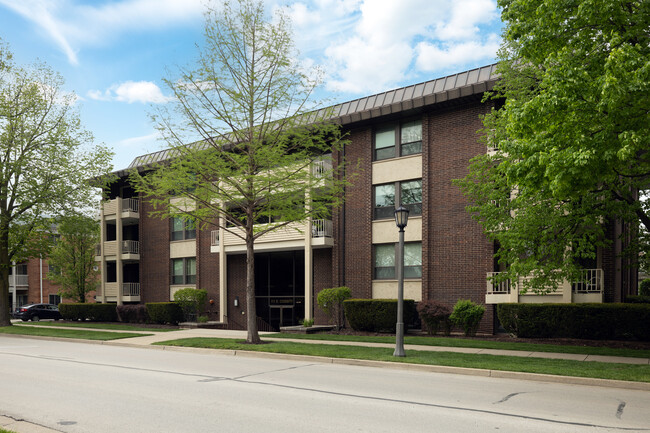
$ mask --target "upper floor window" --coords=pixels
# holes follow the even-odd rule
[[[172,284],[176,285],[181,284],[196,284],[196,258],[180,258],[178,259],[172,259],[171,268],[172,266]]]
[[[173,241],[179,240],[196,239],[196,225],[194,221],[190,219],[186,219],[177,217],[172,218],[171,237],[172,242]]]
[[[416,180],[404,181],[374,186],[374,219],[393,218],[396,205],[400,204],[408,209],[411,216],[422,215],[422,180]]]
[[[422,124],[421,120],[416,120],[378,129],[375,131],[374,150],[374,161],[415,154],[422,152]]]

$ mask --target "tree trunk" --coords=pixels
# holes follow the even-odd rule
[[[254,242],[252,230],[250,226],[250,233],[247,233],[246,240],[247,251],[246,268],[246,281],[247,321],[247,343],[254,344],[260,344],[261,342],[258,331],[257,320],[255,297],[255,274],[254,251]]]
[[[9,268],[11,265],[9,258],[8,237],[8,230],[4,230],[0,229],[0,326],[11,326],[11,310],[12,306],[8,304],[9,300]]]

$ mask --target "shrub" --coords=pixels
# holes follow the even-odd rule
[[[172,302],[156,302],[152,303],[146,303],[146,306],[150,321],[153,323],[164,324],[170,324],[175,325],[183,320],[183,312],[179,304]]]
[[[590,339],[627,339],[650,340],[650,327],[646,324],[650,323],[650,304],[632,304],[612,303],[610,304],[500,304],[497,308],[497,313],[501,323],[507,331],[519,337],[528,338],[567,338]]]
[[[302,326],[305,327],[312,327],[314,323],[314,319],[304,319],[302,322]]]
[[[625,300],[626,303],[650,303],[650,295],[628,295]]]
[[[347,299],[343,303],[346,318],[352,329],[359,331],[376,332],[396,332],[397,310],[397,299]],[[404,300],[404,306],[403,317],[406,330],[413,319],[415,315],[415,304],[414,300]]]
[[[418,303],[417,307],[417,311],[421,319],[425,324],[429,335],[435,335],[442,324],[444,335],[450,335],[451,325],[449,318],[451,311],[447,305],[435,300],[429,300]]]
[[[195,321],[201,309],[205,306],[207,299],[207,292],[205,289],[185,288],[179,290],[174,293],[174,302],[180,305],[185,321]]]
[[[332,288],[324,289],[319,292],[317,296],[317,304],[329,317],[329,323],[335,322],[334,323],[339,330],[343,325],[343,302],[347,299],[351,298],[351,290],[347,287],[343,286]]]
[[[207,323],[209,320],[208,316],[206,315],[202,315],[198,317],[198,323]]]
[[[638,294],[641,296],[650,296],[650,278],[641,281],[639,288]]]
[[[131,304],[129,305],[117,305],[116,310],[118,319],[120,322],[131,323],[146,323],[148,320],[148,316],[146,306],[142,304]]]
[[[86,320],[100,322],[113,322],[117,321],[116,304],[106,303],[107,304],[93,303],[63,303],[58,306],[63,319],[76,321],[77,319],[82,321]]]
[[[451,322],[463,329],[466,336],[473,336],[476,334],[480,321],[485,313],[485,307],[474,303],[470,300],[459,300],[455,305],[449,318]]]

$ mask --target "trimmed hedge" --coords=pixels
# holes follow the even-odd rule
[[[626,303],[632,303],[636,304],[641,303],[650,303],[650,295],[628,295],[625,300]]]
[[[172,302],[154,302],[150,303],[146,303],[146,308],[149,316],[149,320],[153,323],[164,324],[170,324],[175,325],[182,321],[183,321],[183,311],[179,304]]]
[[[351,328],[357,331],[376,332],[396,332],[397,308],[397,299],[347,299],[343,303],[346,318]],[[405,331],[415,316],[415,300],[404,300],[403,320],[405,325]]]
[[[141,304],[131,304],[127,305],[118,305],[116,308],[117,315],[120,322],[131,323],[146,323],[148,320],[148,315],[147,310],[145,305]]]
[[[650,279],[646,279],[642,280],[639,286],[639,289],[638,294],[642,296],[650,296]]]
[[[86,320],[98,322],[113,322],[117,321],[116,305],[108,303],[103,304],[99,303],[61,303],[59,306],[59,310],[64,320],[70,320],[74,321],[79,320],[83,321]]]
[[[451,312],[450,306],[432,299],[422,301],[417,304],[417,311],[421,320],[426,326],[428,335],[436,335],[441,326],[441,324],[444,335],[450,335],[451,329],[451,323],[449,319]]]
[[[509,332],[519,337],[530,338],[566,338],[589,339],[620,339],[627,340],[634,339],[646,341],[650,340],[650,304],[631,304],[609,303],[607,304],[498,304],[497,309],[498,317],[503,327]]]

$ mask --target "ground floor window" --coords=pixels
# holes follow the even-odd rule
[[[374,279],[394,279],[397,277],[396,266],[396,260],[398,244],[378,244],[373,246],[374,262]],[[415,279],[422,278],[422,246],[421,242],[409,242],[404,244],[404,278],[411,279]]]
[[[61,303],[61,299],[59,295],[57,294],[51,294],[50,293],[48,302],[51,304],[55,305],[59,305]]]
[[[172,284],[176,285],[181,284],[196,284],[196,258],[181,258],[179,259],[172,259]]]

